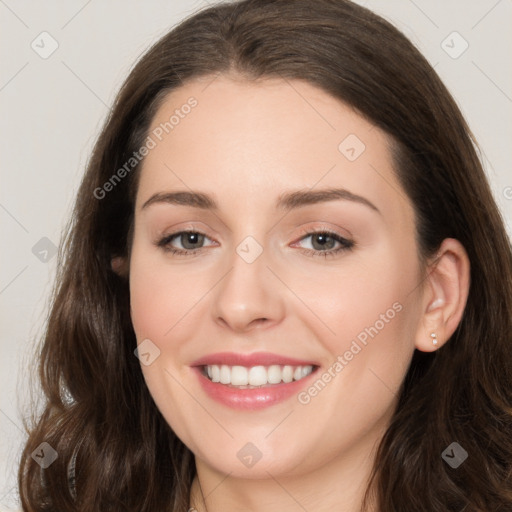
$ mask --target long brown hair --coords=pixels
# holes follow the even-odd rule
[[[74,212],[61,247],[57,280],[39,360],[39,376],[45,401],[44,408],[27,428],[29,434],[19,469],[19,488],[24,511],[186,511],[195,470],[193,454],[175,435],[155,405],[144,382],[138,359],[134,355],[136,341],[130,319],[128,280],[111,271],[111,257],[129,254],[138,164],[101,199],[98,192],[144,143],[152,118],[167,93],[197,77],[230,72],[251,80],[277,78],[306,80],[349,105],[391,136],[396,173],[414,207],[420,259],[431,256],[445,237],[457,238],[465,247],[471,263],[471,285],[463,319],[449,342],[433,354],[416,351],[402,386],[396,411],[377,453],[372,482],[380,512],[512,511],[512,252],[504,225],[485,177],[472,135],[456,104],[428,62],[399,30],[372,12],[347,0],[244,0],[208,7],[187,18],[149,49],[129,74],[97,141],[80,187]],[[454,441],[465,449],[469,457],[455,470],[440,455]],[[31,455],[45,441],[59,454],[56,460],[44,470]],[[74,486],[68,486],[68,465],[76,460]]]

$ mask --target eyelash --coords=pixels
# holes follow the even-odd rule
[[[302,233],[303,236],[298,240],[301,241],[309,236],[317,234],[327,235],[342,245],[341,247],[324,251],[320,251],[312,249],[302,249],[307,254],[313,256],[320,256],[326,258],[336,256],[342,252],[352,250],[355,245],[354,242],[343,237],[334,232],[322,228],[318,229],[314,229],[304,230]],[[177,249],[169,245],[172,240],[180,235],[189,233],[207,236],[202,233],[194,230],[184,230],[165,236],[155,244],[165,251],[177,256],[192,256],[200,253],[206,248],[191,249],[187,250]]]

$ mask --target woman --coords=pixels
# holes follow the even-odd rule
[[[140,60],[124,84],[95,147],[79,191],[66,242],[41,357],[40,375],[47,403],[26,444],[18,477],[24,510],[218,511],[229,510],[504,511],[512,508],[512,350],[511,346],[512,260],[510,244],[462,114],[428,63],[398,30],[370,11],[346,0],[245,0],[204,9],[174,28]]]

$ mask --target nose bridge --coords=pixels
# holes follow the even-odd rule
[[[229,258],[229,269],[216,290],[214,301],[214,314],[218,319],[222,319],[233,328],[243,329],[256,320],[276,321],[283,312],[282,295],[279,290],[280,283],[267,266],[272,266],[270,255],[271,252],[263,230],[258,230],[258,235],[247,234],[250,230],[239,230],[234,236],[242,237],[241,241],[233,247],[233,251]]]

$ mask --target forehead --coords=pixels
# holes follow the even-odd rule
[[[283,190],[318,187],[343,187],[357,194],[364,192],[374,202],[381,203],[383,210],[400,210],[401,215],[410,213],[410,206],[396,178],[391,157],[389,137],[344,103],[312,84],[297,80],[268,79],[256,82],[221,75],[196,79],[173,91],[165,98],[152,121],[148,134],[155,145],[144,159],[137,201],[139,207],[152,193],[180,188],[214,192],[221,204],[224,199],[234,202],[261,201],[265,197],[274,200]]]

